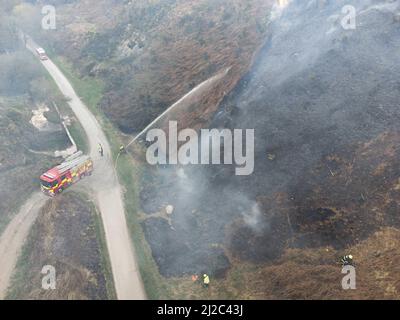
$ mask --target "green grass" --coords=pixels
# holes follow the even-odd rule
[[[88,154],[89,150],[89,145],[87,137],[85,132],[82,126],[78,121],[74,121],[68,128],[72,137],[73,137],[78,149],[79,150],[83,151],[84,154]]]
[[[60,124],[61,122],[60,116],[59,115],[55,109],[50,109],[50,111],[45,112],[44,115],[47,120],[52,123],[56,124]]]

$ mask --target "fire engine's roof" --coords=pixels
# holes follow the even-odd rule
[[[43,174],[40,178],[41,179],[45,181],[51,182],[52,181],[59,176],[59,172],[57,168],[52,168],[54,169],[51,169],[47,172]]]
[[[40,178],[41,179],[48,182],[51,182],[72,168],[73,168],[84,163],[85,162],[90,160],[90,157],[88,156],[83,155],[82,152],[78,152],[67,158],[64,162],[57,166],[51,169],[42,175]]]
[[[90,159],[90,157],[88,156],[84,156],[77,154],[75,155],[77,156],[76,158],[72,157],[67,158],[66,161],[56,167],[59,173],[63,173],[71,169],[72,168],[82,164]]]

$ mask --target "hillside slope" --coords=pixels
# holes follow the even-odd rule
[[[219,92],[228,92],[247,68],[255,51],[262,42],[264,33],[267,27],[270,7],[273,1],[258,0],[246,1],[207,0],[195,1],[174,0],[164,1],[127,1],[117,2],[109,0],[96,1],[84,0],[56,6],[59,19],[57,31],[42,33],[42,38],[58,53],[67,57],[81,73],[82,76],[90,76],[102,79],[106,84],[101,106],[104,111],[122,131],[129,133],[141,131],[155,117],[195,86],[225,68],[232,67],[231,77]],[[219,100],[205,101],[201,108],[215,107]]]
[[[348,1],[323,2],[293,1],[270,26],[268,40],[249,72],[220,106],[211,128],[255,128],[255,171],[253,175],[240,177],[234,175],[234,166],[160,168],[142,193],[143,208],[148,215],[143,224],[161,273],[170,277],[206,271],[222,279],[212,291],[216,298],[223,289],[237,298],[398,298],[399,285],[396,279],[398,253],[393,249],[398,240],[399,176],[398,163],[399,159],[398,106],[400,95],[398,76],[400,39],[398,17],[400,10],[398,1],[350,1],[357,8],[359,28],[348,32],[340,26],[341,9]],[[350,253],[355,257],[360,284],[357,291],[347,293],[341,289],[339,256]],[[171,217],[156,215],[168,203],[176,209]],[[249,285],[241,287],[237,283]]]

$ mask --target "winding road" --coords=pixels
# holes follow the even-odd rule
[[[67,99],[69,105],[84,128],[88,138],[95,169],[93,175],[87,180],[90,184],[99,210],[100,210],[105,232],[105,236],[112,269],[117,298],[124,300],[136,300],[147,299],[135,258],[134,250],[127,226],[121,188],[115,172],[111,156],[111,150],[103,130],[95,117],[78,97],[71,84],[55,64],[50,60],[45,60],[42,64],[54,80],[60,90]],[[21,208],[21,210],[8,226],[0,239],[0,298],[4,297],[7,288],[21,248],[28,232],[36,217],[41,205],[45,203],[45,199],[36,194]],[[35,55],[35,48],[40,47],[29,38],[27,48]],[[97,153],[98,142],[102,144],[106,157],[100,158]],[[3,268],[3,262],[8,268]],[[9,242],[12,241],[11,248]]]

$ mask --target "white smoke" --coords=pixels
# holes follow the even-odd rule
[[[261,217],[261,211],[258,204],[256,203],[254,203],[250,210],[242,213],[244,222],[249,226],[254,229],[258,229],[260,227]]]
[[[282,14],[286,7],[290,4],[291,0],[277,0],[273,7],[272,6],[271,15],[271,21],[273,21],[280,18]]]

